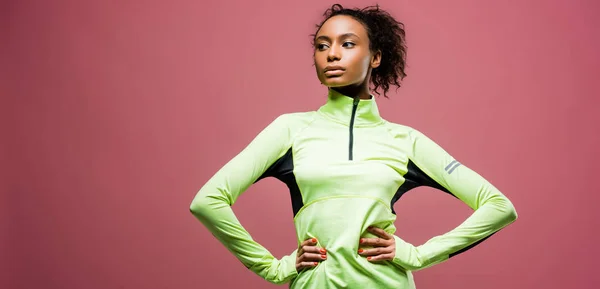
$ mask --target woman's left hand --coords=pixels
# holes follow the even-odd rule
[[[367,256],[367,260],[372,261],[393,260],[395,256],[395,239],[393,236],[382,229],[375,227],[369,227],[368,231],[381,238],[361,238],[359,242],[361,246],[370,246],[375,247],[366,249],[359,248],[358,253],[362,256]]]

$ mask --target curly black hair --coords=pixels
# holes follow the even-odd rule
[[[386,11],[380,8],[378,4],[373,6],[368,6],[362,9],[356,8],[351,9],[345,8],[340,4],[334,4],[323,13],[324,18],[321,23],[316,25],[317,29],[314,35],[312,33],[312,46],[315,47],[315,38],[322,25],[331,17],[339,15],[347,15],[352,17],[363,24],[367,32],[370,44],[370,51],[380,51],[382,60],[379,66],[372,71],[371,80],[374,92],[378,94],[378,89],[382,88],[383,94],[386,98],[390,85],[401,86],[400,82],[408,75],[405,73],[407,45],[406,47],[404,24],[398,21]]]

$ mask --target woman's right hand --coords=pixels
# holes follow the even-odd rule
[[[296,270],[299,272],[304,269],[312,268],[316,266],[321,261],[326,260],[326,249],[317,247],[317,238],[312,238],[306,240],[300,244],[297,252],[296,265]]]

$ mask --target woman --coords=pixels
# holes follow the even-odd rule
[[[347,9],[335,4],[326,13],[314,36],[314,62],[319,80],[329,89],[326,103],[316,111],[284,114],[273,121],[241,152],[216,173],[200,190],[191,204],[191,212],[250,270],[272,283],[290,283],[290,288],[415,288],[411,272],[437,264],[467,250],[514,221],[517,215],[513,205],[504,195],[478,174],[456,160],[428,137],[413,128],[388,122],[379,115],[375,99],[371,93],[382,89],[385,97],[390,85],[398,86],[405,75],[405,36],[403,25],[377,6],[363,9]],[[234,215],[230,207],[250,185],[265,177],[275,177],[285,183],[290,191],[299,246],[293,253],[278,260],[265,248],[253,240]],[[417,247],[396,236],[394,204],[406,191],[419,186],[430,186],[451,194],[475,210],[467,220],[450,232],[433,238]]]

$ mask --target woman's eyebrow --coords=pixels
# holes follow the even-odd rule
[[[350,33],[345,33],[338,36],[338,38],[345,38],[353,36],[359,39],[361,38],[357,35],[353,33],[349,32]],[[315,40],[323,40],[330,41],[331,39],[330,37],[325,35],[320,35],[322,36],[318,36]]]

